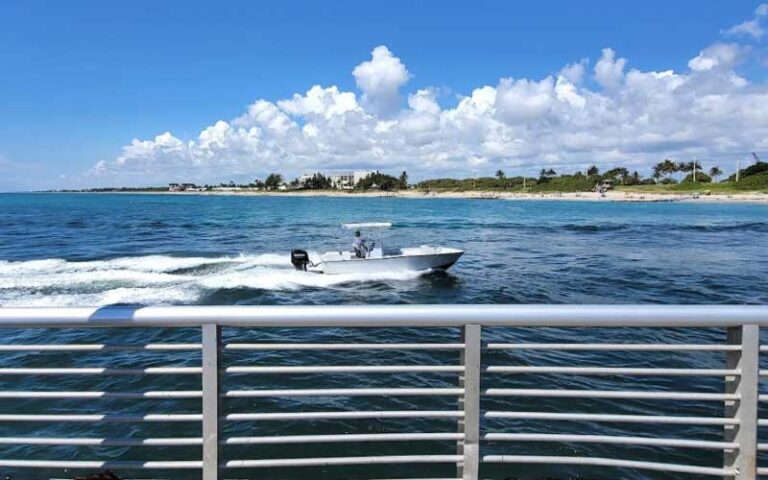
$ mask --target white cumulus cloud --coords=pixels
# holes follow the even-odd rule
[[[688,61],[688,65],[692,70],[700,72],[716,69],[730,69],[736,65],[743,57],[746,52],[747,48],[735,43],[716,43],[703,50],[695,57]]]
[[[764,18],[768,16],[768,3],[764,3],[757,7],[754,13],[754,17],[750,20],[745,21],[730,28],[725,31],[725,35],[746,35],[758,39],[762,38],[766,32],[766,28],[763,26]]]
[[[620,86],[624,77],[624,70],[627,60],[623,58],[616,59],[614,50],[610,48],[606,48],[602,50],[602,55],[600,59],[596,64],[594,69],[597,82],[604,88],[609,89],[614,89]]]
[[[558,172],[578,170],[595,163],[604,168],[619,164],[646,174],[650,165],[667,156],[680,161],[696,156],[706,164],[719,164],[725,170],[746,152],[768,150],[768,108],[768,89],[765,84],[752,84],[735,70],[747,57],[748,47],[735,43],[714,43],[689,60],[687,71],[634,69],[610,47],[603,50],[590,76],[586,59],[552,69],[553,74],[539,78],[504,78],[450,99],[437,88],[423,88],[409,92],[403,90],[411,75],[405,65],[385,46],[375,47],[371,59],[361,63],[352,71],[359,91],[346,91],[334,85],[316,85],[284,99],[259,99],[244,108],[242,116],[214,121],[192,138],[181,138],[168,131],[149,139],[133,139],[113,161],[99,160],[88,173],[93,182],[104,184],[146,184],[172,181],[218,182],[235,178],[252,179],[276,170],[289,176],[319,169],[375,168],[393,172],[408,170],[411,175],[430,176],[489,174],[502,167],[508,174],[537,172],[543,167],[555,167]]]
[[[410,74],[401,60],[393,55],[387,47],[382,45],[373,49],[371,60],[363,62],[354,68],[353,73],[357,85],[363,93],[363,101],[371,108],[373,112],[382,116],[391,116],[399,110],[401,99],[399,90],[410,79]]]

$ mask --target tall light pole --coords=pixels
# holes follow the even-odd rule
[[[695,184],[696,180],[697,160],[697,159],[698,158],[694,157],[693,166],[693,181]]]

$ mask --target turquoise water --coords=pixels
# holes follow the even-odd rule
[[[458,303],[643,303],[768,304],[768,206],[730,205],[684,203],[636,204],[581,202],[451,200],[447,199],[216,197],[130,195],[0,194],[0,305],[217,304]],[[337,225],[356,221],[393,221],[386,245],[441,244],[465,249],[467,253],[448,273],[414,272],[389,275],[323,276],[292,271],[287,252],[297,246],[314,251],[346,247],[351,239]],[[487,364],[697,368],[722,368],[722,353],[496,352],[485,356]],[[723,330],[647,329],[547,329],[485,329],[484,340],[511,342],[590,342],[723,343]],[[518,375],[483,377],[484,387],[659,390],[723,392],[722,379],[706,377],[634,378]],[[456,376],[443,374],[227,376],[224,389],[395,387],[455,387]],[[501,410],[721,416],[723,405],[716,402],[666,402],[495,398],[484,400],[483,408]],[[227,342],[457,342],[458,330],[389,329],[331,329],[322,330],[268,329],[257,331],[225,329]],[[456,409],[455,398],[383,398],[304,398],[228,399],[225,412],[277,412],[282,411]],[[404,356],[401,352],[227,352],[227,365],[444,364],[457,362],[456,353],[438,352]],[[502,444],[488,444],[484,453],[598,456],[719,466],[719,454],[704,450],[577,444]],[[412,431],[456,431],[452,421],[377,420],[360,421],[251,422],[226,425],[226,434],[239,436]],[[88,366],[128,368],[199,365],[199,353],[100,353],[89,354],[31,353],[0,354],[0,367]],[[199,389],[197,377],[0,377],[0,390],[58,390],[130,391]],[[68,424],[0,423],[0,436],[164,437],[200,435],[199,424]],[[225,458],[251,458],[433,453],[453,454],[451,442],[397,443],[382,445],[351,444],[226,447]],[[0,401],[0,413],[191,413],[199,411],[199,400],[100,400],[87,401]],[[193,329],[96,331],[68,329],[57,331],[14,330],[2,332],[2,343],[98,343],[199,342],[199,331]],[[0,458],[87,460],[109,458],[131,460],[179,460],[199,458],[197,447],[31,447],[0,445]],[[396,466],[242,471],[227,473],[226,478],[328,480],[452,476],[451,466],[419,466],[409,469]],[[643,479],[697,478],[643,471],[544,466],[484,466],[483,478],[528,480],[536,478]],[[656,425],[483,420],[483,431],[636,435],[660,435]],[[716,427],[666,426],[665,437],[720,440],[723,432]],[[14,479],[71,477],[73,472],[1,470]],[[165,472],[161,478],[200,478],[193,472]],[[146,474],[119,471],[128,478],[149,478]]]

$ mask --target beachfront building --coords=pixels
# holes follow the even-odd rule
[[[355,187],[359,181],[375,173],[374,171],[352,171],[354,172],[334,173],[327,176],[336,190],[337,189],[351,189]]]
[[[352,172],[343,172],[321,173],[322,172],[305,173],[299,177],[299,185],[305,185],[311,181],[316,175],[321,175],[328,179],[333,189],[348,190],[353,189],[356,184],[361,180],[375,173],[374,171],[354,171]]]
[[[327,176],[333,188],[338,189],[353,189],[355,184],[354,179],[354,173],[332,173]]]
[[[196,185],[197,184],[191,183],[168,183],[168,190],[172,192],[195,191],[203,190]]]

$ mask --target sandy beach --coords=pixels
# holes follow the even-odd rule
[[[708,195],[703,193],[695,194],[687,192],[661,193],[610,191],[603,195],[593,192],[559,192],[537,193],[470,191],[463,192],[408,190],[390,192],[376,191],[360,192],[330,191],[325,190],[319,191],[305,190],[272,192],[249,190],[228,190],[224,191],[162,192],[113,192],[161,195],[221,195],[244,196],[287,196],[310,197],[338,197],[343,198],[366,197],[405,198],[420,199],[447,198],[489,200],[545,200],[621,202],[696,202],[719,203],[751,203],[768,204],[768,194],[759,192],[750,192],[727,194],[713,192]]]

